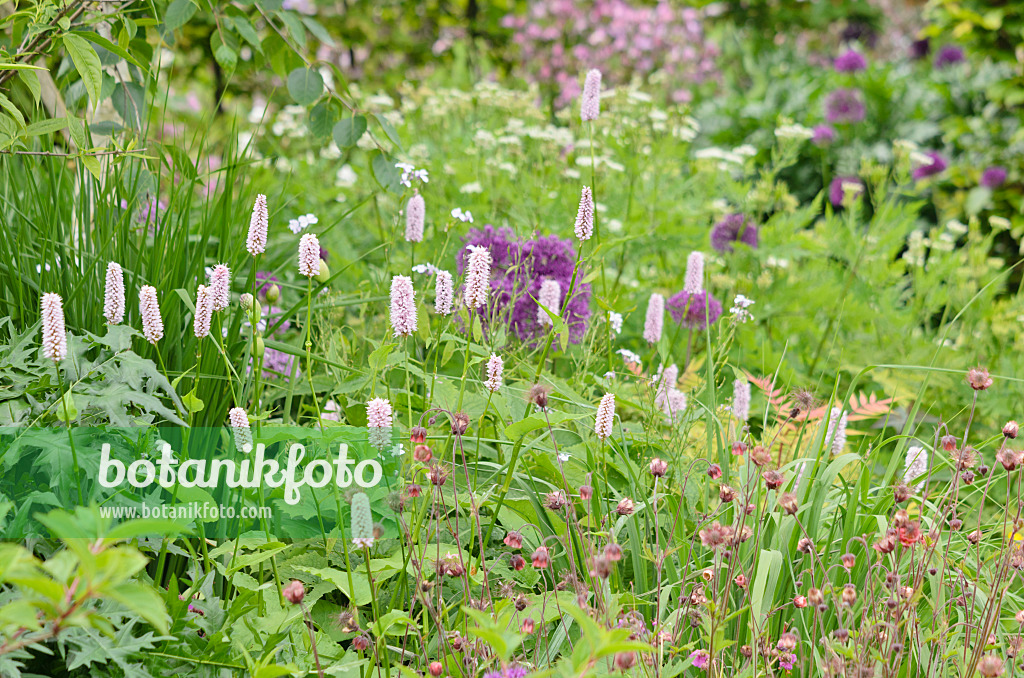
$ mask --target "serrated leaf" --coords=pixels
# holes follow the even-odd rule
[[[322,95],[324,83],[321,75],[314,69],[301,67],[293,70],[289,75],[287,81],[288,90],[293,99],[299,104],[305,106],[313,103]]]
[[[365,117],[361,115],[357,115],[350,118],[346,118],[341,120],[334,125],[333,132],[333,137],[339,148],[349,148],[354,147],[365,132],[367,128],[367,122]]]
[[[127,582],[114,587],[107,587],[104,592],[110,597],[136,613],[162,634],[166,634],[168,630],[167,614],[163,599],[150,587],[137,582]]]
[[[89,97],[90,103],[95,107],[100,101],[100,94],[102,87],[102,73],[100,60],[93,46],[83,38],[75,34],[64,34],[63,39],[64,45],[82,79]]]

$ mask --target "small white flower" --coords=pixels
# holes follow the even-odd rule
[[[753,316],[748,309],[756,302],[738,293],[734,299],[732,307],[729,312],[733,315],[735,322],[744,323],[753,320]]]
[[[627,349],[620,349],[616,352],[621,355],[626,363],[629,364],[631,363],[636,365],[639,367],[641,364],[641,360],[640,356],[633,352]]]
[[[391,455],[395,457],[403,456],[406,451],[403,443],[397,443],[391,450]]]
[[[460,187],[459,192],[463,194],[477,194],[483,192],[483,188],[481,182],[471,182],[464,185]]]
[[[609,324],[616,335],[621,334],[623,323],[623,318],[622,314],[610,311],[608,313],[608,318]]]
[[[428,274],[432,275],[437,273],[440,269],[434,265],[429,263],[424,264],[420,264],[413,266],[412,271],[416,273],[423,274]]]
[[[568,462],[570,458],[570,455],[566,453],[559,453],[557,456],[558,460],[563,463]]]
[[[473,217],[471,211],[463,211],[461,208],[457,207],[452,209],[451,214],[452,217],[462,222],[467,223],[473,223]]]

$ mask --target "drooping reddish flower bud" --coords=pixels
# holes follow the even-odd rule
[[[293,580],[290,584],[285,587],[282,592],[286,600],[293,604],[297,604],[301,603],[305,595],[305,588],[301,581]]]

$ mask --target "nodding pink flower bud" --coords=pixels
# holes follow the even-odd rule
[[[406,210],[406,224],[405,239],[409,242],[422,242],[424,234],[425,212],[425,203],[423,198],[418,192],[409,199]]]
[[[830,415],[825,440],[825,444],[831,446],[832,454],[840,455],[846,443],[846,437],[847,415],[841,408],[831,408]]]
[[[318,276],[320,272],[320,247],[318,239],[316,235],[311,233],[306,233],[301,237],[298,252],[298,263],[299,273],[308,278],[312,278]]]
[[[364,651],[369,648],[371,643],[369,637],[365,634],[361,634],[352,639],[352,646],[355,650],[360,651]]]
[[[652,476],[660,478],[660,477],[664,477],[667,472],[667,463],[663,460],[655,456],[651,461],[649,465],[649,469]]]
[[[533,633],[535,629],[535,622],[532,618],[528,618],[524,619],[521,625],[520,632],[528,635]]]
[[[209,287],[205,285],[199,285],[197,292],[193,327],[195,337],[201,339],[209,336],[213,309],[213,294]]]
[[[665,305],[665,298],[660,294],[654,293],[650,296],[645,319],[644,339],[651,344],[656,344],[661,338],[663,329]]]
[[[628,497],[624,497],[617,505],[615,510],[617,514],[624,516],[631,515],[635,509],[635,505],[632,499]]]
[[[582,485],[579,489],[580,498],[584,501],[588,501],[592,498],[593,494],[593,488],[589,485]]]
[[[719,479],[722,475],[722,470],[719,464],[714,463],[709,466],[707,473],[708,476],[713,479]]]
[[[581,241],[589,240],[593,236],[594,226],[594,205],[592,191],[589,186],[584,186],[581,191],[581,195],[577,214],[574,227],[574,231],[577,238]]]
[[[467,275],[464,294],[464,300],[467,307],[472,310],[486,306],[490,286],[490,271],[492,259],[488,250],[482,246],[468,246],[469,252],[467,259]]]
[[[522,548],[523,540],[522,535],[519,531],[511,530],[506,535],[503,541],[506,546],[516,549]]]
[[[453,281],[451,273],[447,271],[441,270],[436,272],[435,283],[435,312],[440,315],[448,315],[452,312],[453,296]]]
[[[123,320],[125,309],[125,293],[122,267],[114,262],[109,262],[106,270],[104,304],[104,316],[109,324],[120,324]]]
[[[856,561],[856,557],[851,553],[847,553],[840,557],[842,564],[845,569],[850,570],[855,566]]]
[[[550,562],[549,549],[544,546],[539,546],[532,555],[531,559],[533,567],[540,569],[549,567]]]
[[[398,275],[392,278],[390,294],[391,295],[390,316],[391,324],[396,337],[404,337],[412,335],[417,329],[417,310],[415,302],[415,295],[411,277]]]
[[[690,253],[687,262],[687,266],[684,281],[684,291],[692,295],[701,293],[703,289],[704,257],[702,253],[698,251],[694,251]]]
[[[139,306],[143,329],[143,335],[153,345],[163,337],[164,330],[158,302],[157,292],[154,286],[144,285],[139,292]]]
[[[735,417],[741,422],[746,422],[749,416],[751,393],[750,383],[745,379],[736,379],[734,382],[734,389],[732,407],[732,411]]]
[[[253,447],[253,443],[250,426],[247,414],[243,408],[239,407],[234,407],[229,412],[229,424],[234,433],[236,449],[242,453],[249,453]]]
[[[498,355],[492,353],[487,363],[487,379],[485,382],[485,388],[492,393],[496,392],[502,387],[503,361]]]
[[[620,652],[615,655],[615,664],[617,668],[623,671],[628,670],[634,666],[636,662],[636,656],[634,652],[630,651],[628,652]]]
[[[213,311],[221,311],[227,309],[230,304],[230,288],[231,274],[227,265],[223,264],[218,264],[213,268],[210,280],[210,286],[213,296]]]
[[[581,120],[584,122],[596,120],[600,112],[600,93],[602,76],[600,71],[596,69],[592,69],[586,74],[581,101]]]
[[[548,278],[543,281],[539,290],[537,299],[538,303],[537,320],[540,325],[553,326],[553,320],[545,309],[559,317],[561,309],[561,298],[562,292],[561,287],[558,281],[554,279]]]
[[[604,440],[611,436],[613,432],[613,428],[615,411],[615,398],[614,394],[608,393],[603,396],[597,409],[595,424],[595,431],[599,439]]]
[[[246,242],[246,249],[253,257],[263,253],[266,247],[269,220],[266,195],[258,194],[256,198],[252,212],[249,229]]]
[[[793,601],[796,608],[804,608],[808,606],[808,601],[806,597],[802,595],[795,596]]]
[[[293,580],[290,584],[285,587],[282,592],[286,600],[293,604],[298,604],[303,601],[305,594],[305,589],[303,583],[297,580]]]
[[[1005,424],[1002,430],[1002,433],[1006,438],[1015,439],[1019,433],[1019,426],[1017,422],[1011,420]]]
[[[526,562],[524,558],[518,554],[514,554],[510,559],[510,565],[514,571],[522,571],[525,567]]]
[[[620,545],[614,542],[609,542],[605,547],[604,552],[604,556],[608,561],[617,562],[622,559],[622,550]]]
[[[42,343],[44,356],[55,362],[63,360],[67,354],[67,345],[64,314],[60,295],[55,293],[45,293],[41,299],[42,329]]]
[[[430,663],[429,667],[429,671],[432,676],[437,677],[441,675],[443,671],[443,665],[439,662],[435,661]]]
[[[392,425],[392,407],[390,403],[387,399],[379,398],[374,398],[367,403],[367,426],[373,428],[390,428]]]

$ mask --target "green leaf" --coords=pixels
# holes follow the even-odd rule
[[[349,148],[354,147],[365,132],[367,128],[367,122],[365,117],[361,115],[357,115],[350,118],[343,119],[336,124],[333,129],[333,136],[336,143],[340,148]]]
[[[194,389],[181,398],[183,406],[191,413],[196,413],[200,412],[204,409],[205,404],[196,394],[196,390]]]
[[[258,52],[262,54],[262,44],[257,33],[248,19],[244,16],[233,16],[230,20],[238,34],[254,49]]]
[[[237,55],[234,50],[222,43],[214,50],[214,56],[219,65],[224,69],[228,71],[233,71],[237,63]]]
[[[75,405],[73,395],[70,390],[63,395],[61,404],[55,406],[55,413],[58,420],[66,423],[74,421],[78,415],[78,411]]]
[[[402,149],[401,140],[393,126],[380,114],[373,114],[375,119],[383,130],[388,139],[400,149]]]
[[[0,93],[0,108],[8,112],[17,122],[19,127],[24,128],[25,126],[25,121],[23,116],[16,106],[2,93]]]
[[[100,35],[96,33],[85,31],[77,31],[72,34],[86,39],[121,57],[130,63],[145,71],[149,69],[123,48]]]
[[[195,13],[198,8],[196,4],[191,0],[174,0],[168,8],[164,18],[164,24],[165,32],[173,32],[188,22]]]
[[[288,11],[278,11],[277,14],[285,24],[291,36],[298,46],[300,53],[305,52],[306,46],[306,33],[305,28],[295,13]]]
[[[312,135],[318,139],[325,139],[330,136],[332,127],[337,119],[338,112],[335,103],[329,100],[318,102],[309,113],[308,126]]]
[[[392,157],[380,151],[374,151],[371,163],[371,168],[375,178],[382,188],[391,192],[401,192],[401,185],[400,183],[401,175],[399,171],[396,167]]]
[[[89,42],[77,35],[68,33],[63,36],[64,45],[71,57],[77,70],[81,76],[91,103],[95,107],[100,101],[100,93],[102,86],[102,74],[100,60],[95,50]]]
[[[311,104],[319,98],[323,91],[324,81],[317,70],[301,67],[292,71],[287,78],[287,86],[290,94],[297,103],[304,106]]]
[[[31,92],[34,102],[38,104],[41,97],[41,86],[39,78],[37,74],[34,70],[24,70],[19,73],[19,77],[29,90]]]
[[[104,589],[105,594],[123,605],[137,614],[152,625],[160,634],[166,634],[168,630],[168,622],[166,609],[163,600],[152,587],[136,582],[127,582],[114,587]]]

